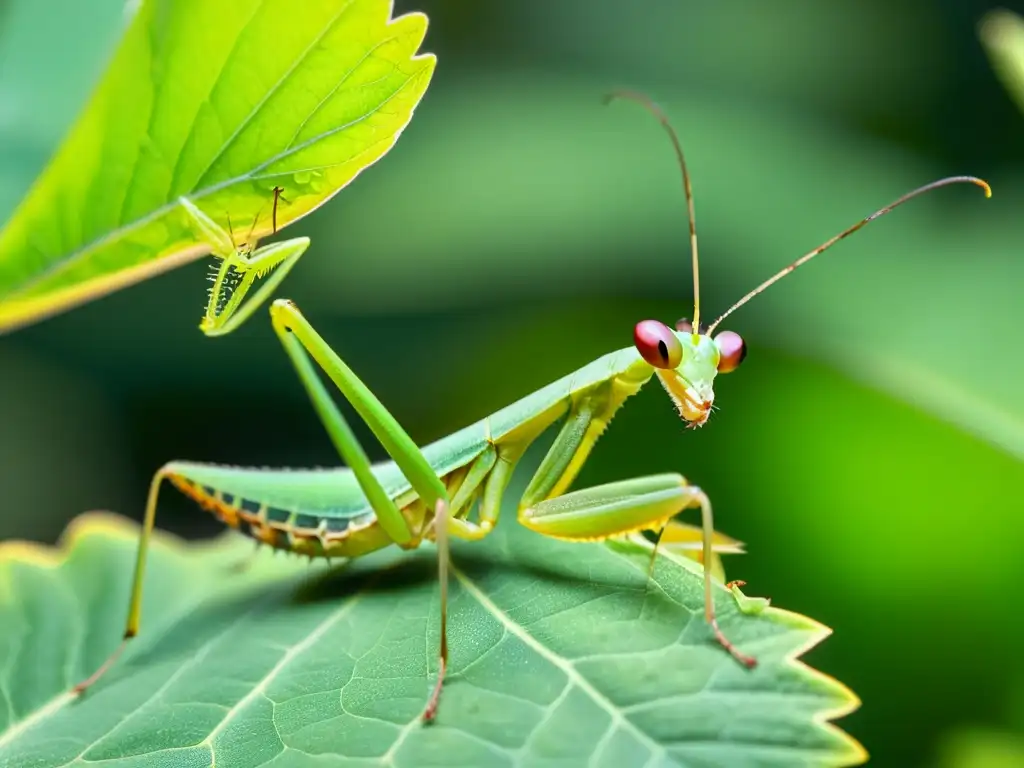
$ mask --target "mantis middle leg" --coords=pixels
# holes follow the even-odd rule
[[[724,634],[718,624],[713,601],[713,572],[711,567],[715,534],[710,500],[699,487],[688,484],[684,476],[674,473],[642,477],[591,487],[539,502],[520,511],[519,522],[537,533],[557,538],[579,541],[602,540],[641,530],[661,530],[670,523],[672,517],[689,508],[699,508],[702,514],[705,617],[718,641],[735,659],[749,668],[756,666],[756,659],[741,652]]]
[[[604,540],[643,530],[663,531],[673,523],[672,518],[688,508],[700,508],[702,517],[702,559],[704,566],[705,617],[718,641],[735,659],[749,668],[756,665],[756,659],[739,651],[718,626],[713,599],[713,556],[715,551],[724,551],[714,529],[712,506],[708,497],[699,487],[690,485],[682,475],[671,473],[640,477],[565,493],[610,418],[604,404],[606,399],[600,387],[574,403],[567,420],[528,486],[520,505],[518,517],[520,523],[538,533],[556,538],[575,541]]]

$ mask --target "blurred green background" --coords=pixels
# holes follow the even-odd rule
[[[686,432],[654,384],[620,412],[579,479],[583,485],[647,472],[679,470],[710,492],[721,529],[749,543],[750,555],[730,560],[728,572],[777,605],[811,615],[836,631],[808,660],[852,687],[865,705],[840,723],[866,745],[876,766],[1011,766],[1024,749],[1024,622],[1014,593],[1024,574],[1024,516],[1021,427],[1024,422],[1024,120],[996,79],[977,39],[976,24],[992,3],[964,0],[778,0],[774,3],[580,0],[484,3],[467,0],[401,0],[395,10],[426,10],[432,21],[425,48],[440,56],[434,83],[396,148],[336,199],[285,233],[311,235],[314,245],[283,287],[418,440],[427,442],[502,406],[605,352],[630,344],[633,323],[648,316],[670,321],[692,312],[685,211],[670,147],[657,125],[634,105],[600,106],[601,94],[617,86],[645,90],[668,109],[683,138],[694,177],[705,311],[712,316],[771,272],[899,194],[939,176],[970,172],[993,182],[993,200],[968,187],[943,190],[869,227],[728,320],[750,345],[746,363],[717,387],[720,410],[703,431]],[[138,518],[152,471],[171,458],[263,465],[331,465],[337,462],[263,314],[227,339],[209,340],[196,329],[204,305],[207,264],[198,263],[0,339],[0,536],[52,541],[81,510],[110,509]],[[9,215],[82,106],[124,24],[124,0],[10,0],[0,5],[0,210]],[[213,520],[167,493],[158,524],[189,537],[218,533]]]

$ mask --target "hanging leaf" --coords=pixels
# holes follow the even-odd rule
[[[239,241],[249,235],[257,238],[272,232],[271,202],[275,186],[282,187],[284,200],[276,216],[280,228],[323,204],[393,146],[427,87],[436,62],[432,54],[415,55],[428,26],[424,14],[409,14],[392,20],[388,0],[323,0],[303,4],[301,13],[287,0],[149,0],[142,4],[89,104],[52,161],[0,235],[0,332],[36,320],[197,258],[210,250],[194,229],[178,199],[185,195],[225,229],[234,228]]]

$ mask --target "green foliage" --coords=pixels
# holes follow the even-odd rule
[[[716,647],[702,618],[702,588],[697,565],[661,557],[651,584],[645,581],[649,551],[637,544],[581,545],[544,540],[507,519],[487,541],[455,547],[450,623],[451,669],[437,722],[427,727],[418,720],[436,667],[437,589],[433,552],[387,553],[328,574],[263,554],[240,574],[234,566],[252,547],[234,534],[213,545],[186,546],[159,534],[151,551],[142,632],[113,671],[79,701],[66,692],[99,663],[119,641],[138,531],[118,518],[85,515],[70,527],[63,553],[14,543],[0,547],[0,656],[7,660],[0,682],[0,764],[41,767],[99,762],[116,767],[172,759],[175,765],[304,766],[328,758],[362,758],[361,765],[504,765],[558,760],[560,765],[640,765],[819,766],[856,765],[865,758],[859,745],[826,721],[854,709],[858,700],[843,686],[795,659],[830,632],[809,619],[744,598],[745,612],[724,588],[716,595],[724,630],[762,662],[754,672],[744,669]]]
[[[1024,108],[1024,19],[1010,11],[1002,9],[988,13],[984,18],[979,29],[980,37],[992,62],[993,68],[1002,80],[1010,95],[1023,110]]]
[[[351,204],[345,227],[310,224],[316,248],[358,252],[360,260],[321,260],[315,274],[307,270],[288,284],[322,324],[325,313],[448,308],[507,302],[548,293],[563,302],[566,293],[620,297],[625,291],[676,297],[673,318],[692,312],[684,203],[671,146],[656,122],[630,104],[601,107],[600,96],[614,80],[588,75],[550,75],[538,84],[528,72],[489,78],[486,91],[468,88],[433,92],[433,111],[419,117],[417,139],[403,147],[404,162],[376,175]],[[746,335],[754,331],[800,355],[814,356],[859,380],[928,411],[1024,460],[1024,358],[1004,353],[1017,344],[1024,262],[1017,254],[1020,235],[1012,222],[1024,203],[1024,189],[995,177],[991,201],[977,187],[946,188],[910,203],[851,237],[729,317],[728,327]],[[682,137],[693,180],[700,245],[703,313],[712,318],[749,289],[827,238],[920,184],[972,168],[928,168],[903,151],[850,136],[766,105],[726,104],[699,91],[646,88],[668,113]],[[450,147],[458,147],[458,168],[446,170],[446,195],[429,195],[429,187]],[[371,213],[385,206],[406,225],[382,229]],[[970,342],[955,343],[954,323],[966,329]],[[438,292],[429,275],[443,272],[446,290]]]
[[[999,727],[979,725],[976,718],[971,718],[970,725],[964,725],[945,735],[940,745],[935,768],[1017,768],[1024,764],[1024,681],[1017,679],[1017,685],[1011,689],[1009,706],[1006,713],[999,717]]]
[[[176,201],[186,195],[227,230],[230,216],[244,238],[254,217],[260,217],[252,232],[258,238],[271,232],[270,202],[274,186],[282,186],[287,201],[277,213],[279,227],[300,218],[326,201],[393,146],[430,81],[436,59],[430,55],[415,55],[426,31],[427,18],[418,13],[391,20],[388,0],[335,0],[303,5],[301,14],[289,3],[266,3],[255,0],[147,0],[138,10],[97,90],[72,131],[0,237],[0,329],[14,327],[176,266],[209,251]]]
[[[941,751],[937,768],[1018,768],[1024,764],[1024,740],[1018,735],[996,732],[975,728],[957,732],[947,738]]]

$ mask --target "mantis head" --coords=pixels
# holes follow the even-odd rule
[[[677,322],[674,330],[656,320],[643,320],[634,327],[634,343],[641,356],[654,368],[659,380],[673,401],[680,415],[687,423],[687,427],[698,428],[706,423],[714,403],[714,379],[720,373],[729,373],[738,367],[746,355],[745,343],[739,335],[730,331],[722,331],[713,338],[705,333],[695,333],[689,320],[683,318]]]
[[[688,427],[699,427],[706,423],[714,403],[713,383],[717,374],[730,372],[738,367],[746,355],[745,343],[738,334],[728,331],[715,334],[715,330],[724,319],[769,287],[860,228],[923,193],[952,184],[969,183],[980,187],[989,198],[992,190],[984,180],[970,176],[947,177],[915,189],[849,227],[782,269],[735,302],[706,329],[700,323],[699,263],[692,187],[679,138],[661,109],[644,95],[629,91],[617,91],[606,96],[606,103],[618,99],[633,101],[644,107],[659,121],[671,140],[681,172],[683,189],[687,206],[692,263],[694,302],[693,321],[679,320],[674,330],[656,320],[644,320],[634,327],[634,342],[639,353],[653,367]]]

